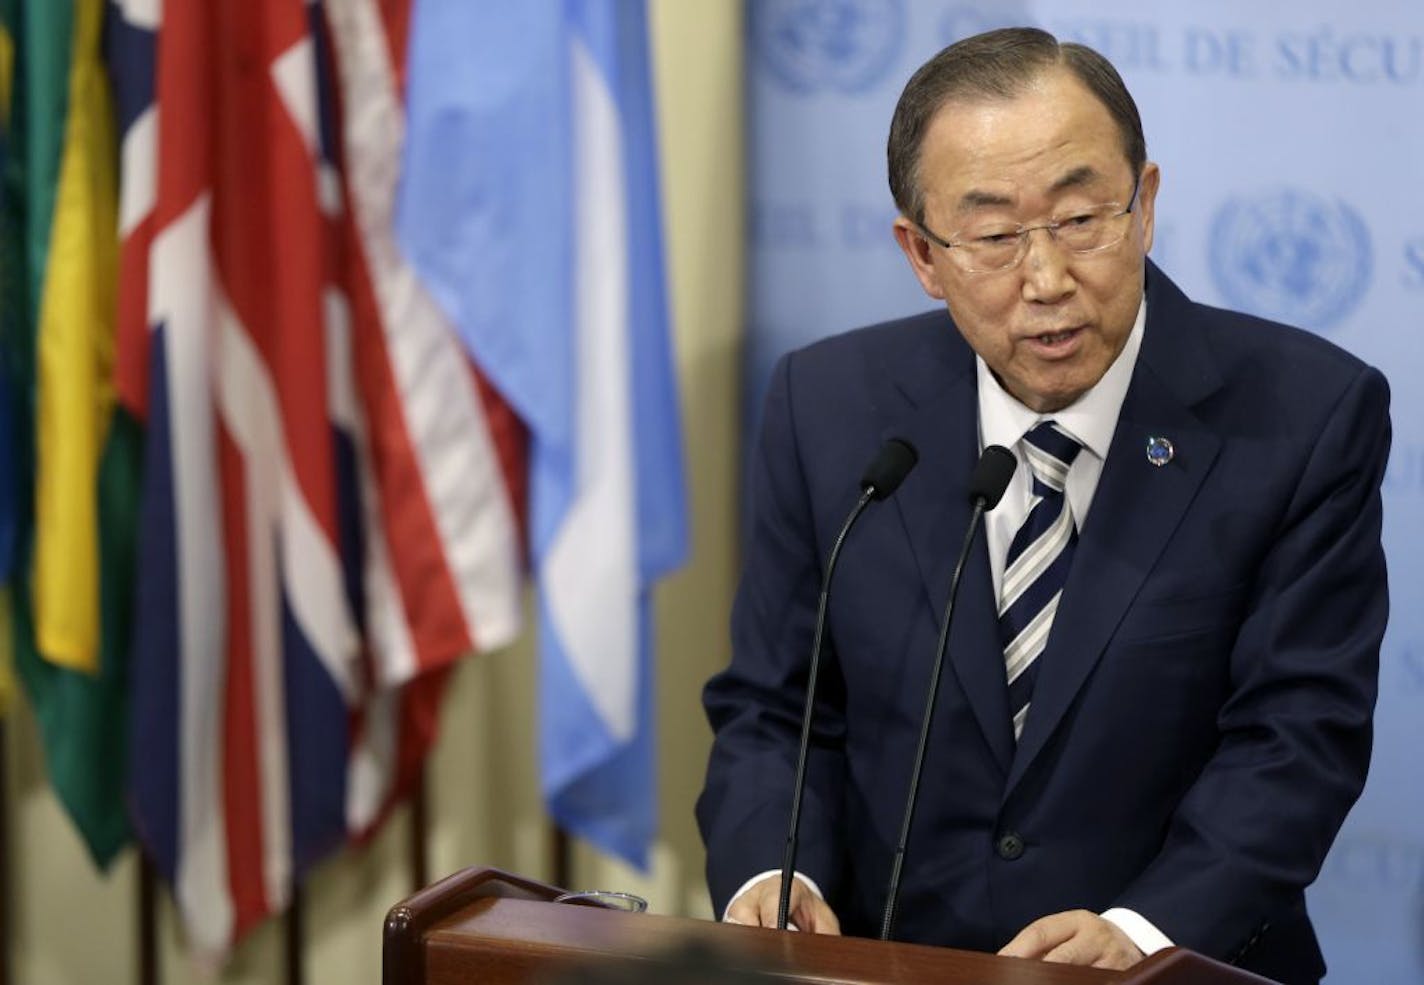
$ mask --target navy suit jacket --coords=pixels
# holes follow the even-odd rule
[[[1295,329],[1193,303],[1149,262],[1144,342],[1051,633],[1021,742],[1013,742],[988,556],[981,532],[969,557],[959,596],[907,860],[897,938],[994,951],[1035,918],[1069,909],[1133,908],[1178,943],[1288,982],[1315,982],[1324,968],[1302,897],[1365,779],[1387,598],[1379,489],[1389,447],[1388,390],[1382,375],[1333,345]],[[773,374],[750,478],[750,538],[732,623],[732,664],[708,684],[703,699],[716,736],[698,816],[708,853],[708,880],[719,913],[744,879],[780,867],[823,559],[856,496],[859,473],[887,437],[908,438],[921,459],[892,500],[871,507],[845,543],[832,590],[798,868],[818,881],[848,933],[877,933],[949,578],[970,513],[964,490],[978,454],[975,358],[944,310],[834,337],[783,358]],[[1163,468],[1146,459],[1151,436],[1169,438],[1176,454]]]

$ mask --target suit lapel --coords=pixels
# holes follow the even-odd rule
[[[884,431],[884,437],[902,437],[912,442],[919,451],[919,464],[894,499],[917,561],[927,604],[934,615],[937,639],[953,568],[971,512],[966,493],[968,478],[978,457],[977,398],[973,355],[946,319],[946,349],[934,358],[921,360],[900,378],[899,386],[909,405]],[[962,575],[948,650],[949,672],[957,678],[1000,768],[1007,772],[1013,753],[1013,739],[985,535],[979,530]],[[933,656],[931,651],[915,662],[928,672]]]
[[[1219,452],[1221,440],[1194,415],[1192,406],[1219,385],[1218,377],[1190,325],[1188,300],[1153,267],[1149,271],[1148,329],[1088,517],[1083,529],[1041,667],[1025,729],[1016,751],[1004,796],[1009,793],[1047,743],[1110,642],[1112,636],[1196,494]],[[1175,451],[1169,464],[1154,467],[1145,456],[1148,438],[1169,438]]]

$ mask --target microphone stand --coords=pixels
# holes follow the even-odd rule
[[[959,583],[976,531],[988,504],[985,496],[975,496],[969,527],[953,571],[930,680],[928,693],[901,832],[893,859],[887,899],[880,934],[880,940],[889,940],[896,914],[904,861],[925,758],[947,645],[953,609]]]
[[[779,930],[786,929],[789,913],[790,897],[799,836],[799,825],[810,743],[810,737],[823,641],[825,619],[831,580],[840,550],[850,530],[862,512],[878,494],[873,484],[865,489],[841,529],[830,553],[820,594],[813,641],[798,755],[790,820],[782,870],[776,925]]]

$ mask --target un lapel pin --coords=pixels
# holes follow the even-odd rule
[[[1164,437],[1156,436],[1151,436],[1147,439],[1146,450],[1147,461],[1155,467],[1163,467],[1171,461],[1174,455],[1174,449],[1170,440]]]

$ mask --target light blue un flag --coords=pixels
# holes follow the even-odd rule
[[[656,829],[649,598],[650,585],[681,562],[687,548],[678,412],[669,351],[645,4],[597,0],[528,4],[473,4],[465,0],[423,0],[415,6],[409,63],[408,129],[398,230],[401,243],[488,376],[523,417],[531,431],[531,540],[540,604],[542,782],[550,811],[562,827],[643,868]]]

